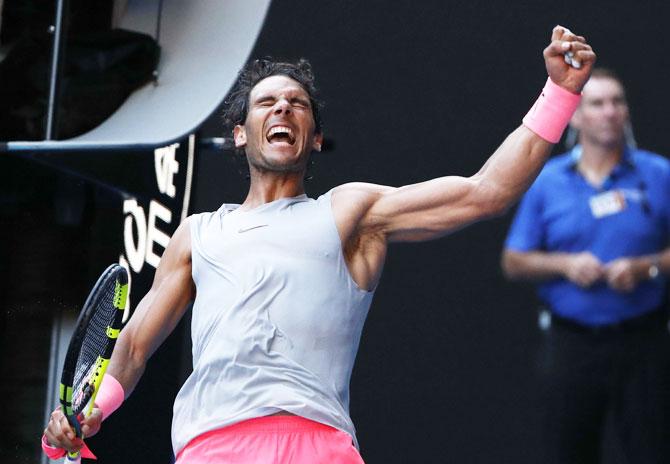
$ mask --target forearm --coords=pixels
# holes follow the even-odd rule
[[[134,352],[132,348],[133,344],[129,333],[125,333],[122,331],[113,353],[110,363],[106,372],[111,375],[121,384],[126,399],[130,395],[136,386],[145,370],[147,358],[146,356],[136,351]]]
[[[475,176],[481,179],[481,184],[494,193],[490,195],[498,204],[498,211],[504,211],[515,203],[524,192],[528,189],[539,173],[551,152],[553,144],[543,139],[522,124],[508,136]]]
[[[670,275],[670,248],[667,248],[656,254],[650,257],[653,264],[657,265],[660,273],[664,275]]]
[[[638,281],[657,277],[659,275],[670,275],[670,247],[655,253],[629,258],[631,259],[635,274]]]
[[[516,201],[535,179],[551,152],[553,144],[557,143],[581,99],[580,95],[554,83],[552,79],[548,79],[539,98],[528,113],[523,119],[523,125],[511,133],[477,174],[482,178],[482,183],[494,192],[496,200],[501,203],[500,208],[504,210]]]
[[[506,277],[512,280],[522,280],[535,282],[548,280],[565,277],[569,257],[569,253],[535,251],[527,252],[521,252],[505,250],[502,257],[502,261],[501,265]]]

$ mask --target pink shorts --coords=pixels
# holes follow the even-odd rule
[[[176,464],[226,464],[230,463],[249,464],[365,464],[353,444],[349,434],[326,425],[297,416],[267,416],[248,420],[202,434],[191,441],[178,453]]]

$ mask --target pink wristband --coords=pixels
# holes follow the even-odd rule
[[[103,378],[98,395],[96,396],[95,405],[102,411],[102,420],[106,419],[123,403],[125,396],[123,388],[119,382],[112,375],[107,373]]]
[[[524,125],[542,138],[552,143],[558,143],[564,130],[568,124],[581,99],[581,95],[573,93],[556,84],[549,77],[540,96],[523,120]]]
[[[65,456],[66,452],[64,449],[51,446],[47,441],[47,437],[43,434],[41,442],[42,448],[44,452],[49,459],[56,460],[61,458]]]
[[[64,449],[60,448],[54,447],[49,444],[45,435],[43,435],[41,441],[42,448],[45,454],[49,459],[53,460],[57,460],[63,458],[67,453]],[[98,459],[90,450],[86,444],[84,444],[80,451],[81,456],[85,458],[92,459]]]

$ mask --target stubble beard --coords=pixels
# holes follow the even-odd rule
[[[249,163],[249,167],[251,172],[255,171],[262,174],[275,173],[279,174],[300,173],[305,173],[309,161],[310,155],[309,155],[299,157],[294,163],[275,163],[261,156],[260,159],[253,158],[247,155],[247,159]]]

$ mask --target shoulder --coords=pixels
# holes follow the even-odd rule
[[[331,199],[331,205],[336,218],[358,221],[371,211],[375,206],[382,203],[381,200],[400,190],[399,188],[367,183],[357,182],[340,185],[332,190]]]
[[[342,240],[345,242],[354,234],[360,234],[362,231],[361,226],[369,226],[377,222],[369,216],[375,216],[373,208],[378,204],[380,199],[398,190],[396,188],[366,183],[357,182],[344,184],[334,188],[330,191],[331,205],[333,216],[338,228]],[[366,230],[370,227],[362,227]]]
[[[663,188],[666,192],[670,187],[670,160],[658,154],[649,151],[637,149],[631,149],[630,155],[633,162],[634,168],[648,186],[656,188]]]
[[[362,213],[375,204],[374,203],[385,195],[393,192],[397,190],[396,188],[374,184],[359,182],[353,182],[337,186],[329,192],[331,196],[331,202],[333,209],[341,209],[353,211],[362,210]]]
[[[206,229],[210,227],[220,228],[224,217],[241,206],[238,204],[223,203],[217,210],[198,213],[195,213],[187,217],[183,222],[187,223],[192,233],[196,234],[203,229]]]
[[[190,261],[191,249],[191,229],[192,225],[199,215],[194,215],[186,218],[180,223],[170,240],[166,252],[170,251],[173,254],[182,257],[187,257]]]
[[[639,149],[631,149],[631,155],[635,163],[643,167],[650,168],[656,170],[660,170],[664,172],[670,172],[670,160],[659,154],[650,151]]]
[[[176,236],[183,237],[190,236],[190,230],[193,223],[197,220],[199,215],[193,215],[185,218],[178,226],[172,237],[178,237]]]
[[[191,235],[190,228],[193,218],[188,216],[180,223],[175,231],[170,238],[166,248],[161,257],[157,268],[156,279],[163,278],[169,274],[182,269],[190,269],[191,263]]]

